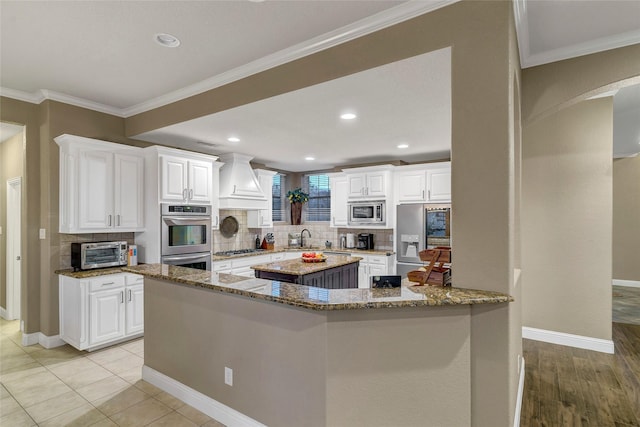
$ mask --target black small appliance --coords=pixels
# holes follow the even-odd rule
[[[373,250],[374,248],[374,234],[370,233],[360,233],[358,236],[358,240],[357,247],[358,249],[369,250]]]

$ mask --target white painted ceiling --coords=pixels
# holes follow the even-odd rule
[[[456,0],[372,1],[289,1],[269,0],[259,3],[244,0],[224,1],[0,1],[0,94],[36,103],[49,98],[126,117],[184,98],[425,12]],[[448,61],[447,56],[437,52],[433,58],[415,58],[404,64],[395,64],[294,93],[285,98],[269,100],[157,131],[144,138],[161,138],[170,132],[179,132],[174,141],[225,143],[226,134],[248,135],[234,149],[287,170],[313,170],[335,165],[383,159],[412,161],[439,156],[449,138],[450,119],[437,120],[448,107],[448,91],[434,85],[448,81],[446,64],[435,64],[434,60]],[[640,1],[588,1],[574,0],[550,1],[514,0],[522,64],[526,67],[640,42]],[[363,113],[350,127],[335,121],[335,115],[350,99]],[[160,31],[177,35],[183,43],[176,49],[161,48],[152,39]],[[407,90],[395,76],[403,78],[417,74],[417,67],[425,67],[426,81],[419,81],[415,91]],[[400,156],[394,144],[406,138],[411,148]],[[318,159],[313,165],[299,159],[312,154]],[[295,120],[285,119],[295,110]],[[238,128],[223,127],[231,121]],[[435,89],[425,98],[424,90]],[[218,146],[219,153],[230,149]],[[401,101],[412,110],[408,114]],[[347,97],[346,88],[353,88]]]

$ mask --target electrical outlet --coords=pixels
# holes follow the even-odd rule
[[[231,368],[225,367],[225,384],[231,386],[233,386],[233,371]]]
[[[42,240],[46,239],[46,230],[44,228],[40,228],[42,229],[39,229],[39,239]]]

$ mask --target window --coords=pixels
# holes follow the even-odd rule
[[[305,190],[309,195],[309,201],[307,204],[306,221],[330,221],[330,195],[329,176],[325,174],[319,174],[317,175],[307,175],[304,177],[303,184]]]
[[[286,199],[283,194],[284,189],[285,185],[285,176],[282,174],[277,174],[273,176],[272,185],[272,221],[285,221],[285,212],[286,208],[284,202]]]

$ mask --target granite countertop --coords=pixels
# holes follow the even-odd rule
[[[111,267],[109,268],[104,268],[89,270],[85,270],[75,271],[72,269],[65,269],[57,270],[53,273],[66,276],[73,278],[80,279],[96,277],[112,274],[124,273],[123,267]]]
[[[349,249],[337,249],[316,247],[312,246],[307,248],[297,247],[277,247],[272,250],[267,250],[256,252],[247,253],[232,255],[212,255],[212,261],[221,261],[230,259],[264,255],[282,252],[308,252],[312,251],[319,252],[326,252],[335,253],[337,252],[347,254],[353,253],[367,255],[378,255],[389,256],[394,254],[395,252],[388,250],[371,250]]]
[[[249,267],[255,270],[300,276],[346,265],[358,262],[363,258],[345,255],[326,255],[326,261],[320,262],[304,262],[301,257],[295,259],[278,261],[266,264],[260,264]]]
[[[325,289],[255,278],[249,278],[207,271],[201,271],[177,266],[158,264],[147,264],[129,267],[122,267],[123,271],[163,280],[171,281],[183,285],[239,295],[318,311],[363,309],[414,307],[507,303],[514,300],[511,296],[497,292],[448,287],[412,286],[411,282],[405,280],[402,287],[391,289]]]

